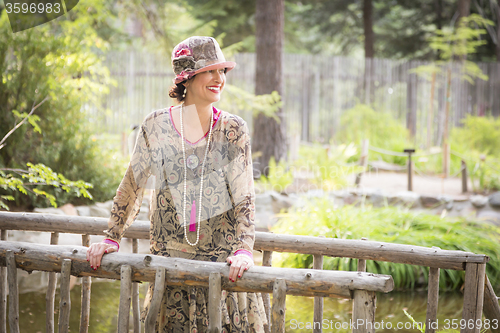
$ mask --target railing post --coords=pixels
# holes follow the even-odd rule
[[[373,292],[362,290],[354,290],[353,313],[352,317],[353,327],[352,332],[363,333],[372,333],[376,331],[373,326],[375,322],[376,294]],[[358,272],[366,272],[366,259],[358,259],[358,266],[357,268]],[[368,239],[364,237],[360,239],[365,241]]]
[[[322,331],[323,309],[324,302],[323,301],[323,297],[316,297],[314,298],[313,333],[321,333]],[[323,256],[321,255],[314,255],[313,258],[313,268],[316,269],[322,270],[323,268]]]
[[[145,322],[145,332],[153,332],[155,328],[155,325],[160,309],[161,302],[164,294],[165,284],[165,268],[159,266],[156,271],[154,291],[150,306]]]
[[[82,277],[82,285],[81,306],[80,333],[87,333],[88,331],[90,315],[90,309],[91,287],[91,277]],[[82,235],[82,245],[88,247],[90,246],[90,235]]]
[[[412,153],[416,152],[415,151],[415,149],[404,149],[404,152],[408,154],[407,169],[408,167],[407,174],[408,180],[407,185],[407,189],[408,191],[412,191],[413,189],[413,171]]]
[[[366,260],[364,259],[358,259],[358,264],[357,268],[358,272],[366,272]],[[365,240],[365,241],[369,238],[363,237],[362,236],[361,240]]]
[[[358,290],[354,290],[353,312],[352,317],[353,327],[352,332],[361,333],[374,333],[375,331],[374,325],[375,325],[376,294],[374,291]]]
[[[271,333],[285,333],[285,314],[286,292],[286,282],[283,278],[279,278],[275,280],[273,289],[273,293],[272,316],[271,316],[272,320]]]
[[[437,328],[437,313],[439,297],[439,281],[440,269],[438,268],[430,267],[429,271],[428,288],[428,295],[427,308],[425,333],[432,333],[436,332]]]
[[[8,275],[9,295],[9,324],[11,333],[19,333],[19,297],[18,292],[17,271],[14,252],[9,249],[6,253],[6,263]]]
[[[6,327],[7,315],[7,267],[2,266],[0,269],[0,333],[7,333]],[[7,230],[2,229],[0,232],[0,240],[5,241],[7,240]]]
[[[463,160],[461,160],[462,172],[462,192],[465,193],[468,191],[467,180],[467,166],[465,161]]]
[[[475,324],[481,321],[483,308],[485,279],[485,264],[466,263],[465,276],[464,298],[463,311],[463,318],[466,324],[466,328],[461,329],[461,333],[479,333],[482,326]],[[474,323],[469,327],[469,322]]]
[[[132,273],[131,266],[127,265],[123,265],[121,268],[121,278],[120,299],[118,319],[118,333],[128,333],[129,323],[130,308],[131,298],[131,281]]]
[[[71,263],[71,259],[64,259],[62,263],[61,274],[60,295],[60,299],[59,326],[59,333],[67,333],[69,330],[69,322],[71,305],[70,292]]]
[[[56,272],[50,272],[49,275],[48,285],[46,295],[46,333],[54,333],[54,317],[55,297],[57,278]],[[50,245],[58,245],[59,233],[53,232],[51,234],[51,238]]]
[[[209,280],[209,299],[208,303],[209,309],[208,308],[209,316],[209,322],[208,333],[218,333],[222,332],[221,309],[221,277],[220,273],[210,273]]]
[[[140,313],[139,298],[139,283],[135,282],[132,285],[132,307],[133,317],[134,329],[134,333],[140,333],[141,331]],[[133,240],[132,238],[132,252],[134,253],[138,253],[138,239],[134,238]]]
[[[267,319],[268,325],[264,325],[264,327],[265,333],[270,333],[272,324],[271,321],[271,308],[270,295],[267,293],[263,293],[262,296],[264,306]],[[262,266],[271,267],[272,265],[272,251],[264,251],[263,254],[263,259]]]
[[[499,300],[496,295],[487,276],[485,279],[484,302],[483,311],[485,316],[490,322],[490,329],[492,333],[500,333],[500,326],[498,325],[493,326],[491,323],[495,320],[500,320],[500,311]]]
[[[355,184],[357,188],[360,184],[362,176],[368,164],[369,143],[369,139],[364,139],[362,142],[362,146],[361,155],[359,161],[359,166],[363,167],[362,171],[356,175]]]

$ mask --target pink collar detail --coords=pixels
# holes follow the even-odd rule
[[[212,129],[215,127],[221,115],[221,111],[220,111],[214,107],[213,108],[212,106],[214,115],[213,114],[214,119],[212,127]],[[169,110],[169,111],[170,118],[172,125],[180,137],[181,135],[180,133],[175,126],[172,116],[172,105]],[[207,131],[204,136],[197,141],[193,143],[192,143],[186,139],[184,140],[188,143],[193,145],[197,143],[207,136],[209,133],[209,131]]]

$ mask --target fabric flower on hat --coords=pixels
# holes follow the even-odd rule
[[[192,76],[192,72],[189,72],[183,71],[177,75],[176,78],[184,80],[187,80],[191,78]]]
[[[175,57],[186,56],[192,56],[192,50],[188,47],[184,45],[180,46],[182,47],[175,51]]]

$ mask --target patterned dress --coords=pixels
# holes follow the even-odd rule
[[[152,190],[150,213],[150,253],[157,255],[215,262],[223,262],[240,249],[253,251],[254,237],[255,198],[249,132],[246,122],[238,116],[213,108],[214,120],[210,145],[205,166],[201,207],[201,222],[198,226],[201,171],[209,132],[195,144],[185,140],[186,158],[194,153],[200,161],[195,169],[187,169],[186,222],[190,221],[191,207],[196,201],[196,228],[201,227],[199,241],[196,246],[190,246],[185,239],[183,222],[184,196],[184,164],[180,132],[175,128],[170,108],[155,111],[146,117],[142,125],[129,166],[116,194],[106,234],[109,238],[119,242],[125,230],[138,216],[145,188]],[[185,286],[179,287],[171,286],[167,283],[156,325],[156,332],[206,332],[208,325],[208,288]],[[267,323],[261,294],[228,292],[222,291],[222,323],[224,332],[263,332],[263,328]],[[154,287],[152,282],[147,292],[142,315],[144,319],[149,307]],[[196,242],[196,232],[186,230],[191,243]]]

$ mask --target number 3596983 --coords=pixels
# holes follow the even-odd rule
[[[456,319],[444,319],[444,329],[463,329],[467,328],[471,329],[478,328],[490,329],[490,328],[494,329],[498,329],[499,326],[498,319],[494,319],[490,321],[489,319],[482,320],[480,319],[475,320],[471,319],[467,320],[463,319],[460,320]]]
[[[39,4],[31,3],[5,3],[7,13],[13,13],[17,14],[22,12],[26,14],[31,13],[33,14],[38,13],[61,13],[61,4],[59,3],[51,4],[53,3],[37,3]]]

